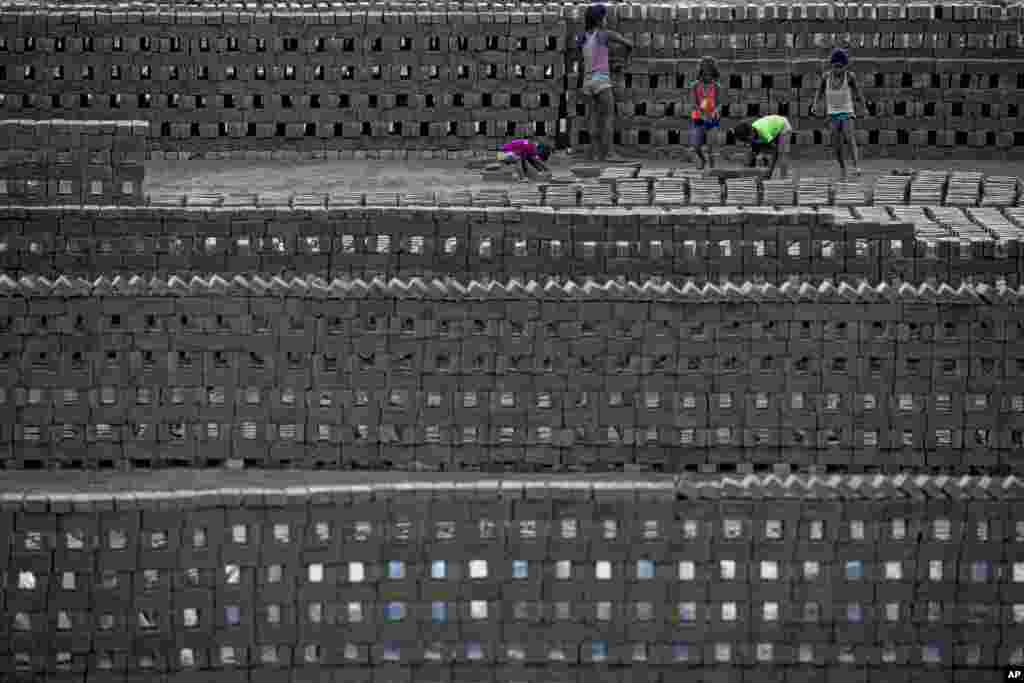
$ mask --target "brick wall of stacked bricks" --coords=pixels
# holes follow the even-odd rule
[[[0,666],[6,680],[113,681],[327,681],[399,683],[702,681],[869,681],[881,680],[998,681],[1007,663],[1024,664],[1021,636],[1024,526],[1021,482],[1011,479],[900,478],[807,480],[694,478],[678,481],[433,481],[420,476],[398,485],[324,477],[288,488],[235,481],[230,489],[155,493],[130,489],[44,495],[4,494],[0,530],[11,542],[0,547],[5,614]]]
[[[142,121],[30,120],[0,120],[0,197],[20,205],[136,205],[144,203],[143,186],[149,124]]]
[[[563,277],[626,277],[640,281],[652,277],[714,282],[795,277],[841,281],[961,282],[974,280],[1017,287],[1024,276],[1024,261],[1017,228],[989,209],[968,209],[968,215],[999,232],[994,239],[975,224],[976,239],[966,239],[969,228],[956,222],[958,237],[936,237],[927,230],[941,228],[915,208],[897,220],[883,208],[869,207],[854,210],[859,217],[831,209],[756,210],[733,207],[702,208],[556,209],[544,207],[326,207],[321,206],[136,208],[98,207],[42,207],[0,208],[0,268],[11,277],[29,276],[128,277],[142,273],[206,277],[215,273],[227,277],[257,273],[290,277],[452,277],[464,280]],[[1009,209],[1011,220],[1022,220],[1018,209]]]
[[[395,11],[372,6],[328,12],[242,11],[226,6],[200,12],[153,6],[126,10],[5,10],[2,21],[12,29],[0,41],[0,109],[7,118],[143,119],[152,123],[150,147],[159,154],[197,153],[217,155],[369,154],[383,150],[418,151],[490,149],[511,137],[549,138],[558,135],[575,146],[585,143],[585,107],[578,101],[576,64],[567,51],[582,26],[582,6],[540,4],[518,9],[460,6],[443,11]],[[690,99],[685,86],[695,76],[698,57],[711,54],[720,60],[724,90],[721,109],[727,123],[771,112],[790,116],[802,155],[828,139],[828,130],[808,112],[829,48],[848,44],[871,111],[860,123],[859,136],[878,154],[902,157],[956,153],[1014,154],[1024,144],[1021,117],[1020,7],[861,5],[821,5],[714,7],[612,5],[612,25],[636,40],[633,59],[619,71],[619,143],[657,154],[676,153],[686,141]]]
[[[281,274],[285,276],[432,277],[478,278],[627,277],[640,280],[654,276],[705,280],[765,278],[772,281],[792,275],[843,280],[897,278],[917,283],[933,276],[947,282],[977,276],[990,283],[1001,277],[1016,287],[1022,266],[1017,242],[976,244],[962,251],[958,242],[929,247],[914,240],[914,226],[908,222],[865,220],[836,221],[832,215],[809,210],[756,212],[730,208],[717,209],[557,210],[540,207],[383,208],[379,207],[283,208],[143,208],[138,209],[51,207],[0,209],[0,267],[9,275],[75,276],[88,277],[144,274],[183,275]]]
[[[249,278],[76,280],[0,279],[3,309],[0,360],[3,461],[13,468],[123,468],[219,465],[231,461],[262,467],[477,471],[694,470],[787,466],[844,472],[893,471],[905,469],[1019,471],[1024,453],[1024,291],[983,285],[954,288],[787,284],[711,287],[611,283],[522,285],[294,280]]]

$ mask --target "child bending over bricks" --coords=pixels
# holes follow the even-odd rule
[[[778,164],[781,178],[787,178],[791,148],[790,137],[793,133],[793,129],[788,119],[780,115],[769,115],[750,122],[744,122],[735,127],[732,132],[738,142],[751,145],[747,165],[752,168],[756,166],[758,155],[766,154],[771,157],[771,166],[766,178],[771,178]]]
[[[713,57],[703,57],[700,63],[698,77],[691,85],[694,101],[694,107],[691,118],[690,142],[699,160],[698,170],[703,170],[707,166],[714,168],[713,151],[707,139],[707,131],[720,127],[719,96],[720,87],[718,66]],[[705,156],[705,146],[708,150]]]
[[[860,102],[861,107],[867,114],[867,107],[853,74],[848,70],[849,58],[846,50],[837,49],[832,52],[830,61],[832,69],[823,74],[822,81],[813,101],[810,114],[815,117],[819,98],[824,97],[832,135],[832,145],[844,181],[847,175],[844,153],[844,144],[849,143],[854,167],[853,174],[860,177],[859,154],[854,128],[855,108],[855,99]]]
[[[609,46],[616,43],[632,50],[634,44],[617,32],[606,29],[607,7],[602,4],[594,4],[587,8],[585,16],[585,33],[577,36],[576,47],[582,51],[583,61],[583,80],[581,90],[587,101],[590,135],[590,145],[586,159],[616,163],[625,160],[615,154],[613,150],[615,105],[609,60]]]
[[[550,156],[550,149],[542,143],[535,144],[525,139],[517,139],[503,145],[498,158],[506,164],[516,164],[521,179],[543,180],[551,174],[546,162]]]

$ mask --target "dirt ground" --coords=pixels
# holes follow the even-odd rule
[[[236,194],[268,193],[313,194],[340,194],[348,192],[389,192],[404,193],[439,192],[464,189],[511,187],[508,183],[482,182],[479,172],[468,169],[466,161],[426,160],[394,161],[313,161],[291,162],[217,161],[191,160],[187,161],[151,161],[146,164],[146,192],[150,194],[182,194],[205,193]],[[916,170],[979,171],[989,175],[1009,175],[1024,176],[1024,162],[1010,163],[1003,161],[980,160],[904,161],[893,159],[868,159],[862,163],[862,183],[869,190],[878,176],[897,170],[912,168]],[[814,160],[795,160],[792,175],[838,178],[838,166],[833,162]],[[555,174],[567,174],[573,165],[583,163],[579,157],[557,156],[550,161]],[[668,168],[689,167],[683,161],[644,161],[644,168]]]

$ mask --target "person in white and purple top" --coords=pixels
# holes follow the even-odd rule
[[[583,81],[581,90],[586,100],[589,117],[590,141],[587,159],[593,161],[620,162],[624,160],[614,154],[613,147],[615,103],[609,61],[609,49],[611,44],[620,44],[631,50],[634,44],[617,32],[606,29],[607,7],[601,4],[593,4],[587,10],[585,16],[585,33],[577,35],[576,47],[583,53]]]

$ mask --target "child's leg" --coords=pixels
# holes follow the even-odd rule
[[[846,170],[844,155],[845,133],[844,121],[830,118],[830,122],[831,142],[834,154],[839,166],[845,180]]]
[[[598,159],[603,160],[614,155],[613,145],[614,135],[614,121],[615,105],[613,92],[613,88],[605,88],[597,97],[601,119],[601,130],[602,154]]]
[[[707,162],[704,152],[705,132],[703,127],[694,122],[691,122],[690,139],[691,145],[699,161],[698,170],[703,170]]]
[[[859,174],[860,172],[859,162],[860,158],[854,122],[852,117],[847,121],[846,130],[846,134],[849,140],[852,161],[856,173]]]
[[[593,161],[598,158],[600,150],[600,115],[598,109],[599,105],[596,96],[589,96],[587,99],[587,121],[589,137],[589,146],[585,157],[587,161]]]

